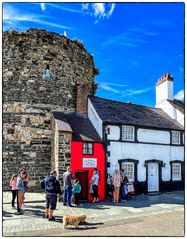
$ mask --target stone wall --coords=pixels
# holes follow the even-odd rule
[[[58,154],[58,178],[61,183],[63,182],[63,173],[67,170],[67,166],[70,166],[71,154],[71,145],[72,133],[66,132],[59,132],[59,140],[58,145],[59,143]]]
[[[55,109],[63,110],[65,112],[71,112],[75,111],[76,106],[76,85],[86,85],[92,93],[95,87],[94,76],[97,72],[95,68],[93,58],[86,50],[82,44],[76,40],[72,41],[64,36],[43,30],[35,29],[31,29],[25,32],[7,31],[3,33],[3,189],[9,189],[9,181],[12,174],[17,172],[22,165],[27,170],[31,180],[30,183],[31,189],[38,189],[38,183],[43,176],[49,173],[52,167],[51,158],[53,147],[52,138],[51,111]],[[52,78],[43,78],[42,76],[47,64],[48,64],[52,73]]]

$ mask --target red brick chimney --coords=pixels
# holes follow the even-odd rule
[[[156,85],[157,86],[168,80],[169,81],[173,81],[173,77],[170,76],[170,73],[167,73],[159,79]]]
[[[76,102],[76,112],[80,113],[86,116],[87,116],[87,111],[88,99],[88,95],[92,94],[91,93],[88,87],[84,85],[77,85],[77,89]]]

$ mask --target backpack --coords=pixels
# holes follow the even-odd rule
[[[40,187],[41,185],[42,189],[53,190],[54,188],[54,183],[55,183],[53,179],[50,177],[49,176],[45,177],[40,183]]]
[[[46,178],[44,178],[40,183],[41,188],[44,189],[45,189],[45,184]]]
[[[55,186],[56,179],[54,182],[54,178],[48,177],[46,181],[45,182],[45,189],[48,191],[55,191],[56,187]]]

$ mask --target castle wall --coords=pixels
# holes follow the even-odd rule
[[[3,33],[3,189],[10,189],[9,184],[10,177],[13,173],[17,173],[20,167],[24,167],[28,173],[30,178],[30,185],[31,189],[38,189],[40,179],[51,171],[53,165],[51,155],[54,155],[52,131],[51,119],[52,119],[51,111],[55,109],[62,110],[65,112],[71,112],[75,111],[76,106],[76,84],[85,85],[93,92],[95,68],[93,58],[86,50],[82,44],[76,40],[72,41],[64,36],[43,30],[35,29],[31,29],[25,32],[7,31]],[[42,78],[46,65],[49,65],[52,76],[51,78]]]

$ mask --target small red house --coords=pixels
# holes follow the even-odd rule
[[[88,117],[80,113],[74,113],[66,114],[61,111],[54,111],[53,114],[55,122],[56,127],[55,134],[56,134],[54,142],[58,142],[55,145],[56,153],[54,153],[54,161],[55,169],[58,170],[59,179],[62,181],[62,173],[58,167],[63,164],[67,166],[67,162],[61,160],[59,153],[67,152],[70,148],[70,164],[75,178],[78,178],[82,187],[81,195],[81,199],[84,200],[93,201],[90,192],[90,181],[93,173],[93,169],[96,168],[99,172],[99,179],[98,192],[99,200],[103,200],[105,198],[106,186],[106,174],[105,151],[104,146],[102,141],[99,135],[93,126],[91,122]],[[63,146],[58,144],[61,136],[62,138]]]
[[[76,178],[78,178],[82,186],[81,198],[84,199],[91,201],[92,199],[91,195],[90,194],[90,182],[94,168],[97,168],[99,172],[100,177],[98,191],[99,195],[99,199],[102,200],[105,198],[105,173],[104,152],[103,145],[102,143],[92,142],[84,142],[72,141],[71,146],[72,153],[71,156],[71,164],[72,170]],[[87,151],[94,152],[91,154],[85,152],[85,151],[89,152]]]
[[[105,168],[106,168],[105,161],[105,152],[103,143],[88,117],[82,115],[82,114],[77,113],[75,114],[67,115],[68,121],[71,127],[73,132],[72,136],[71,149],[71,165],[73,173],[75,176],[75,178],[78,178],[82,187],[81,198],[82,199],[91,201],[92,199],[90,192],[90,181],[93,173],[93,169],[96,168],[99,172],[99,176],[100,176],[98,189],[99,199],[102,200],[105,198],[105,179],[106,175]]]

